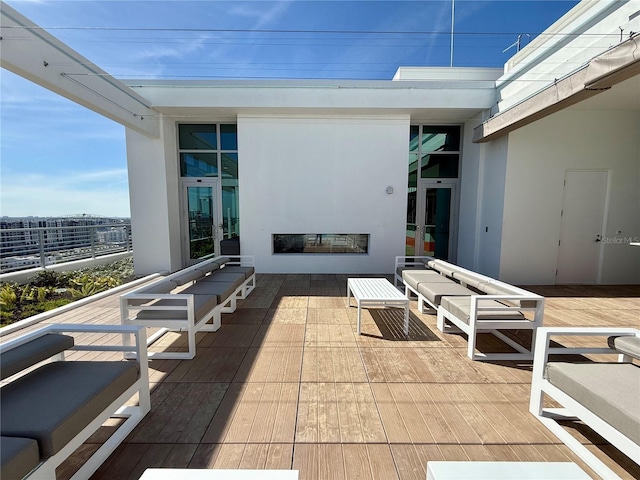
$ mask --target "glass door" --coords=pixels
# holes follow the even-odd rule
[[[424,208],[424,221],[422,231],[422,255],[426,255],[445,260],[452,260],[454,234],[454,211],[455,187],[452,185],[428,184],[423,188]]]
[[[220,251],[220,241],[222,234],[222,226],[219,220],[219,198],[217,180],[207,178],[199,180],[191,179],[183,181],[183,206],[184,230],[183,241],[187,265],[193,264],[200,258],[218,256]]]
[[[455,261],[456,203],[456,185],[431,182],[419,184],[416,201],[410,210],[416,221],[407,224],[407,245],[406,249],[407,255],[428,256],[446,260]]]

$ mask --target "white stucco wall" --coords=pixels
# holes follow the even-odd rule
[[[404,254],[409,116],[278,116],[238,115],[241,252],[255,257],[257,271],[273,273],[389,273],[393,272],[394,256]],[[370,233],[369,255],[333,254],[272,254],[272,235],[283,233]],[[387,186],[392,186],[395,192],[390,195],[385,192]]]
[[[479,144],[472,144],[473,130],[481,121],[480,115],[474,120],[466,122],[463,127],[462,156],[460,175],[459,204],[458,242],[457,247],[456,264],[472,270],[477,268],[475,251],[477,247],[476,239],[479,233],[479,206],[480,202],[479,195],[480,156],[483,147]]]
[[[509,134],[508,162],[500,275],[506,281],[521,284],[554,284],[558,252],[564,176],[567,169],[608,169],[611,185],[604,238],[626,238],[640,236],[640,127],[640,112],[626,111],[591,111],[567,109]],[[623,240],[620,244],[603,242],[603,250],[602,284],[640,283],[640,247],[630,246]]]
[[[481,149],[478,171],[478,201],[477,222],[477,233],[475,237],[474,262],[476,271],[495,278],[499,278],[500,272],[500,254],[502,238],[504,198],[508,148],[507,138],[501,138],[483,145]]]
[[[134,259],[134,268],[137,275],[144,275],[165,271],[173,271],[182,267],[180,237],[179,192],[175,122],[165,119],[161,124],[161,138],[151,138],[127,129],[126,134],[128,174]]]

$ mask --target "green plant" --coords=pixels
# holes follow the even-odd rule
[[[3,312],[14,311],[17,305],[18,295],[16,291],[17,284],[10,284],[6,283],[8,284],[4,284],[0,290],[0,304]]]
[[[66,273],[59,273],[55,271],[51,270],[41,270],[32,281],[30,285],[37,287],[44,287],[63,288],[68,286],[69,280],[69,275]]]
[[[70,288],[69,291],[73,298],[84,298],[118,286],[121,282],[119,280],[113,277],[91,277],[87,275],[85,275],[72,279],[70,282],[79,288]]]

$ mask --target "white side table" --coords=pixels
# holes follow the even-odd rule
[[[427,463],[427,480],[459,480],[463,479],[484,480],[591,480],[590,476],[574,463],[570,462],[495,462],[431,461]]]
[[[395,287],[386,278],[348,278],[347,283],[347,300],[349,306],[351,294],[356,299],[358,311],[357,322],[357,334],[361,335],[361,309],[364,307],[377,307],[381,306],[400,307],[404,309],[404,333],[408,336],[409,324],[409,299]]]

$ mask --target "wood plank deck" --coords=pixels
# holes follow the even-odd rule
[[[419,314],[415,301],[411,303],[410,334],[405,337],[401,310],[365,309],[362,315],[362,336],[356,335],[356,308],[346,305],[346,275],[259,275],[256,288],[234,314],[225,314],[220,332],[198,334],[197,358],[189,361],[155,360],[150,363],[150,381],[152,385],[152,411],[95,474],[94,479],[137,479],[148,467],[203,468],[299,468],[301,479],[424,479],[428,460],[575,461],[589,473],[594,474],[528,412],[531,362],[471,362],[466,356],[466,337],[437,331],[435,315]],[[547,297],[544,326],[640,326],[640,286],[542,286],[527,288]],[[47,320],[42,323],[120,323],[117,294]],[[583,426],[570,425],[573,433],[624,478],[640,478],[640,469]],[[112,420],[59,469],[59,478],[68,478],[87,455],[117,427],[118,421]],[[186,345],[182,335],[171,332],[152,348],[178,350]],[[504,348],[486,337],[480,348]],[[96,334],[89,340],[103,343],[115,340]],[[87,358],[94,353],[80,352],[70,358]]]

